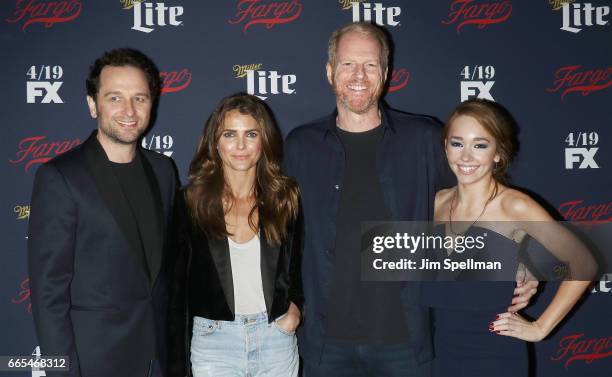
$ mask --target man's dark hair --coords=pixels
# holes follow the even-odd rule
[[[129,66],[137,68],[143,71],[147,79],[152,102],[155,103],[159,97],[160,87],[159,71],[151,59],[140,51],[129,48],[120,48],[105,52],[102,56],[95,60],[94,64],[90,66],[89,75],[86,81],[86,85],[87,95],[91,97],[95,100],[100,87],[100,76],[103,68],[106,66],[120,67]]]

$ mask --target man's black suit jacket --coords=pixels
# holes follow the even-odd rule
[[[39,168],[35,178],[32,196],[28,246],[32,310],[42,355],[69,355],[71,371],[57,376],[147,376],[154,359],[158,359],[162,369],[165,365],[165,336],[167,297],[167,279],[164,267],[164,253],[153,256],[148,264],[143,254],[141,238],[134,218],[109,161],[94,132],[82,145],[50,161]],[[165,235],[168,229],[177,182],[176,170],[170,158],[138,147],[139,154],[157,206],[158,220]],[[48,376],[56,375],[47,371]]]

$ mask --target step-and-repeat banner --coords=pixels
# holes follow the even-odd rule
[[[89,65],[106,50],[126,46],[140,49],[155,61],[161,72],[163,91],[155,125],[142,141],[143,146],[175,158],[183,182],[205,120],[221,97],[244,90],[265,100],[273,110],[283,132],[333,111],[335,101],[325,76],[327,40],[333,30],[351,21],[364,20],[383,25],[393,38],[394,56],[386,102],[392,107],[409,112],[428,114],[444,121],[459,102],[473,96],[502,102],[515,116],[520,126],[521,151],[511,171],[514,183],[545,202],[567,220],[601,223],[611,220],[612,62],[612,1],[597,0],[587,1],[561,0],[388,0],[352,2],[348,0],[230,0],[216,1],[166,0],[158,2],[129,0],[5,0],[0,3],[1,82],[2,170],[2,247],[0,254],[0,355],[26,355],[38,352],[32,323],[26,259],[27,227],[32,180],[40,164],[80,144],[97,125],[87,111],[84,84]],[[553,335],[533,347],[532,365],[534,376],[612,376],[612,276],[603,276]],[[538,315],[551,298],[555,287],[548,283],[527,313]],[[40,371],[14,375],[42,375]]]

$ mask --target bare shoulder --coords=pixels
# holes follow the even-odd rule
[[[451,188],[443,189],[437,192],[435,196],[434,213],[434,220],[439,221],[443,221],[448,213],[449,208],[455,188],[455,187]]]
[[[546,212],[547,211],[528,195],[515,189],[507,188],[500,194],[501,209],[508,218],[515,221],[547,221],[552,220],[552,217]]]

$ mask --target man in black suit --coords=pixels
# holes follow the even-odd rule
[[[97,120],[98,127],[83,144],[41,166],[37,171],[32,194],[28,250],[32,308],[42,355],[47,356],[69,356],[70,373],[55,373],[59,376],[147,376],[160,373],[165,363],[165,330],[167,298],[167,283],[164,271],[164,248],[177,182],[176,170],[170,158],[138,147],[138,141],[149,125],[151,114],[159,95],[159,74],[152,61],[138,50],[119,49],[108,52],[94,62],[87,80],[87,102],[91,116]]]

